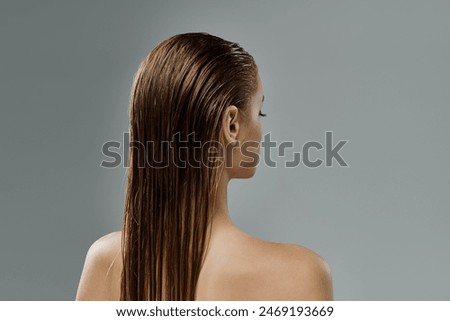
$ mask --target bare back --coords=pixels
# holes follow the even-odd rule
[[[213,234],[199,278],[196,293],[196,300],[332,300],[332,293],[331,276],[329,266],[319,255],[308,249],[299,245],[268,242],[257,239],[242,232],[234,227],[227,227]],[[88,253],[77,293],[77,300],[120,300],[120,278],[122,269],[121,254],[121,232],[117,231],[104,236],[95,242],[91,247]]]

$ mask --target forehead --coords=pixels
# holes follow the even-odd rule
[[[257,76],[258,85],[258,89],[262,91],[263,89],[263,83],[261,78],[259,74],[259,72]]]
[[[264,97],[263,92],[263,87],[262,78],[261,80],[260,76],[258,72],[257,81],[257,93],[256,95],[258,100],[263,100]]]

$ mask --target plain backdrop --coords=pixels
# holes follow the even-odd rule
[[[102,168],[102,144],[112,140],[122,142],[123,133],[128,130],[128,102],[132,80],[140,62],[159,42],[177,33],[203,31],[237,42],[253,55],[259,67],[265,93],[263,131],[277,141],[293,141],[294,147],[283,157],[272,157],[279,163],[274,169],[261,163],[254,178],[232,182],[230,186],[230,209],[233,222],[246,232],[264,240],[303,244],[327,259],[332,270],[335,300],[450,300],[450,169],[450,128],[450,1],[330,1],[141,1],[2,1],[0,5],[0,300],[74,300],[87,249],[98,237],[121,228],[125,189],[126,167]],[[350,166],[342,167],[334,160],[332,166],[286,168],[283,163],[310,140],[325,145],[325,131],[333,131],[333,145],[340,140],[349,140],[339,153]],[[314,150],[309,154],[312,160],[325,157],[323,151]]]

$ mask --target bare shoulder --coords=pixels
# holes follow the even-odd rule
[[[311,250],[303,246],[295,244],[282,244],[282,246],[286,262],[286,279],[291,285],[287,290],[288,296],[295,300],[333,300],[332,278],[330,266],[322,256]]]
[[[120,271],[121,265],[120,247],[121,241],[121,231],[115,231],[101,237],[92,243],[87,252],[76,296],[76,300],[117,300],[117,272]]]
[[[255,248],[252,253],[259,253],[251,265],[253,270],[252,277],[246,278],[249,282],[245,286],[249,289],[254,289],[249,293],[249,297],[255,300],[269,300],[302,301],[333,300],[332,278],[330,266],[323,257],[306,247],[297,244],[285,243],[277,243],[258,240],[254,240]],[[254,273],[255,270],[260,273]]]
[[[210,262],[206,267],[215,274],[208,279],[206,272],[203,287],[209,290],[207,294],[199,293],[200,298],[212,298],[216,300],[228,300],[279,301],[304,301],[333,300],[332,280],[330,266],[319,254],[303,246],[289,243],[277,243],[258,239],[240,232],[236,231],[226,239],[222,239],[216,246],[216,255],[212,255]],[[214,288],[218,291],[210,290]]]

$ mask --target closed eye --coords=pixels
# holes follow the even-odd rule
[[[264,113],[263,114],[260,110],[259,112],[259,116],[260,116],[264,117],[268,115]]]

